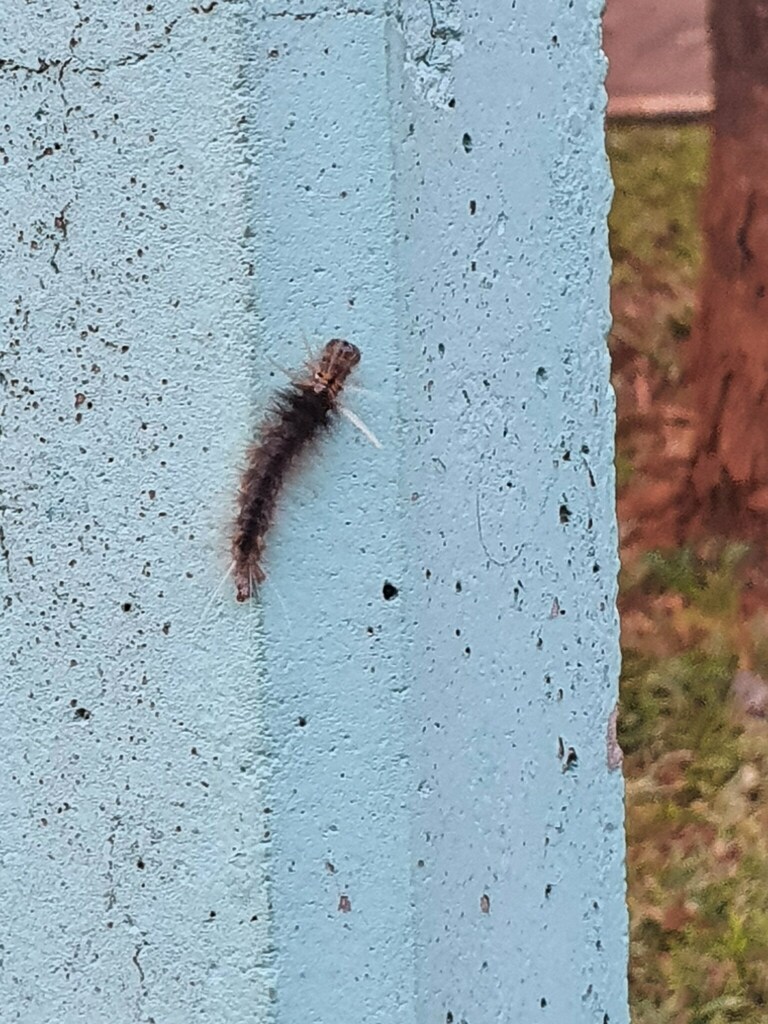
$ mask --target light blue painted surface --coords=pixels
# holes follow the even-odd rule
[[[615,538],[613,516],[613,398],[608,385],[606,216],[610,194],[602,144],[603,65],[598,55],[599,4],[497,4],[478,1],[461,5],[462,51],[450,69],[453,107],[428,108],[421,89],[404,91],[402,120],[415,126],[398,152],[396,212],[408,317],[403,363],[408,424],[407,490],[418,496],[405,516],[409,538],[408,613],[413,623],[412,679],[419,793],[412,832],[418,940],[417,1015],[418,1021],[618,1023],[627,1021],[621,780],[607,765],[607,723],[616,698]],[[569,747],[579,760],[567,768]]]
[[[4,905],[2,987],[9,1020],[344,1024],[546,1021],[623,1024],[627,1019],[620,776],[607,768],[606,730],[617,678],[611,400],[607,368],[607,173],[602,152],[602,62],[598,50],[598,3],[404,2],[392,13],[376,2],[185,5],[175,2],[107,10],[95,2],[13,10],[0,92],[7,119],[1,175],[4,414],[2,516],[6,604],[0,635],[6,668],[0,896]],[[304,358],[302,333],[316,343],[340,333],[364,351],[353,406],[386,445],[379,453],[344,422],[288,490],[268,551],[269,582],[252,608],[235,606],[229,584],[209,603],[227,564],[227,526],[240,456],[258,409],[278,380],[268,358],[292,367]],[[557,740],[577,751],[579,763],[564,773]]]

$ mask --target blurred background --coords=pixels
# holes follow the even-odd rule
[[[603,40],[610,61],[607,141],[616,192],[610,219],[613,327],[610,341],[618,409],[617,468],[622,567],[620,582],[623,662],[620,731],[627,785],[628,873],[631,932],[631,998],[634,1024],[720,1024],[768,1020],[768,457],[768,0],[607,0]]]

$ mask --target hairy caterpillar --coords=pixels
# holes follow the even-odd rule
[[[244,602],[252,595],[254,583],[259,584],[266,578],[262,563],[266,536],[273,519],[277,501],[289,472],[297,460],[320,434],[333,423],[334,415],[339,409],[339,396],[350,374],[360,360],[360,351],[356,346],[342,339],[332,339],[324,347],[318,358],[307,365],[306,372],[277,393],[253,444],[248,451],[247,464],[242,476],[232,546],[233,567],[237,601]]]

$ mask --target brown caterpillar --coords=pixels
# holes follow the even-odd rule
[[[332,339],[325,346],[316,361],[308,363],[305,373],[276,394],[271,407],[248,453],[248,463],[241,480],[238,508],[232,544],[233,568],[237,601],[244,602],[252,595],[254,583],[261,584],[266,577],[262,564],[266,536],[273,519],[278,498],[291,468],[323,430],[331,426],[338,408],[339,395],[353,369],[360,362],[360,351],[356,346],[342,339]]]

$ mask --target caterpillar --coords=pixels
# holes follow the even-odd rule
[[[247,464],[241,479],[232,543],[232,563],[237,601],[245,602],[252,596],[254,584],[261,584],[266,578],[262,563],[267,533],[273,520],[277,502],[290,470],[318,437],[332,425],[339,408],[339,396],[350,374],[361,359],[359,348],[346,340],[332,339],[325,345],[317,359],[309,362],[303,373],[278,392],[248,451]]]

